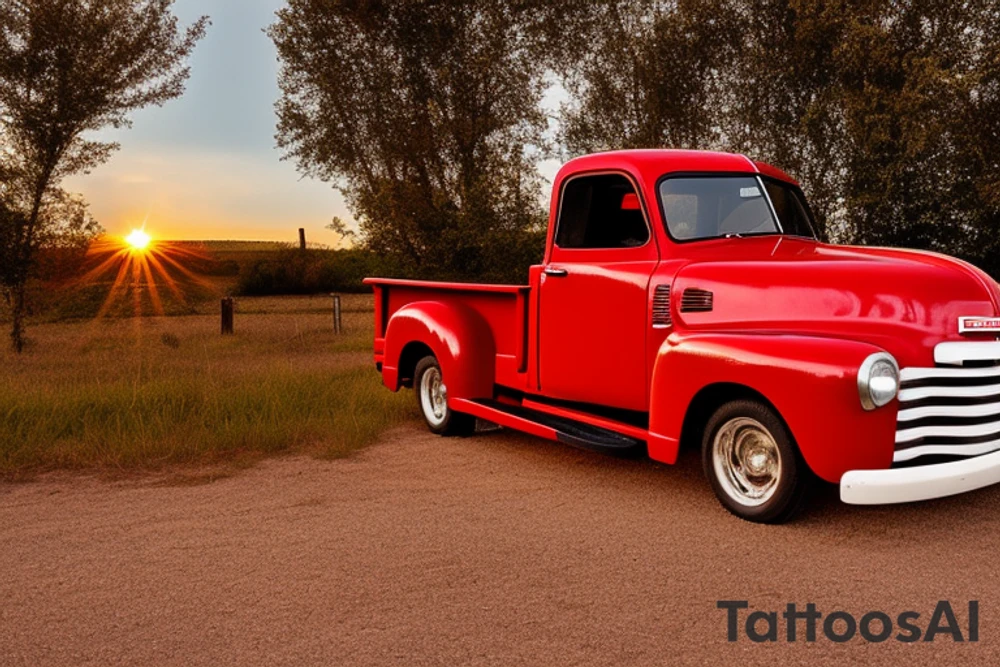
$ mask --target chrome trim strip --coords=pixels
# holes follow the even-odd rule
[[[957,406],[934,405],[914,408],[905,408],[900,410],[898,414],[898,422],[908,422],[929,417],[985,417],[995,415],[1000,423],[1000,402],[976,404]]]
[[[903,403],[928,398],[971,398],[994,395],[1000,393],[1000,383],[991,385],[980,385],[960,387],[950,387],[944,388],[937,386],[902,389],[899,393],[899,401]]]
[[[901,382],[927,379],[974,378],[994,376],[1000,377],[1000,365],[980,368],[905,368],[900,371]]]
[[[947,342],[939,343],[935,348],[934,354],[935,362],[940,364],[959,365],[967,361],[981,361],[1000,360],[1000,341],[984,341],[980,342]]]
[[[780,234],[785,234],[779,217],[764,183],[758,172],[756,180],[763,196],[768,205],[770,211],[773,217],[776,226]]]
[[[983,424],[965,425],[931,426],[913,428],[896,432],[895,443],[899,445],[929,437],[962,438],[972,438],[1000,434],[1000,420]]]
[[[898,463],[910,461],[922,456],[933,455],[980,456],[1000,449],[1000,440],[994,440],[989,442],[969,445],[928,445],[901,450],[894,453],[893,462]]]

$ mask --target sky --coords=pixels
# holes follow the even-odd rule
[[[306,228],[309,242],[335,246],[340,237],[325,228],[334,216],[354,221],[340,194],[329,184],[299,176],[293,161],[281,161],[282,153],[275,146],[278,61],[274,45],[262,30],[275,21],[275,12],[286,3],[282,0],[176,0],[174,12],[185,26],[208,14],[212,23],[190,60],[191,72],[183,97],[134,113],[132,128],[99,133],[99,139],[120,142],[122,148],[106,163],[87,175],[74,177],[63,183],[68,191],[81,193],[91,205],[91,211],[109,234],[124,235],[142,227],[155,238],[169,240],[277,240],[297,243],[299,227]],[[552,179],[559,162],[548,161],[539,165],[544,177]],[[555,109],[563,93],[552,90],[542,105]]]
[[[207,13],[213,22],[190,60],[191,74],[183,97],[133,114],[133,128],[102,133],[99,138],[117,141],[123,146],[109,161],[89,174],[66,180],[65,189],[85,195],[92,212],[108,233],[122,235],[143,225],[154,238],[212,240],[236,239],[297,241],[297,228],[306,227],[308,241],[333,245],[339,237],[324,228],[334,216],[352,219],[342,199],[331,185],[299,176],[292,161],[281,161],[281,152],[275,146],[274,102],[278,99],[276,51],[263,29],[274,21],[274,12],[285,3],[281,0],[177,0],[173,10],[185,26]]]

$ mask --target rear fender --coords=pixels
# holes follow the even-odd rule
[[[791,432],[807,464],[821,478],[836,483],[847,470],[889,468],[893,456],[897,401],[871,412],[863,410],[858,394],[856,373],[868,355],[885,350],[857,341],[797,336],[739,334],[702,334],[669,337],[658,351],[652,377],[649,452],[651,458],[671,464],[676,460],[682,433],[690,407],[701,392],[723,385],[745,388],[765,398],[777,410]]]
[[[486,320],[475,310],[459,303],[446,303],[435,301],[412,302],[393,314],[388,323],[385,336],[385,357],[382,371],[383,383],[394,392],[400,388],[400,361],[407,345],[418,343],[430,349],[440,364],[450,398],[493,398],[496,352],[493,334]]]

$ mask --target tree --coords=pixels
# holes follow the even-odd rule
[[[575,61],[570,69],[577,100],[563,114],[569,146],[575,151],[613,144],[642,147],[694,145],[742,152],[784,168],[802,181],[817,214],[821,236],[840,241],[925,248],[963,256],[1000,275],[1000,4],[993,0],[915,0],[903,3],[886,0],[696,0],[661,3],[646,0],[650,11],[647,19],[628,14],[632,2],[606,0],[635,26],[592,33],[592,55]],[[598,66],[601,61],[620,63],[610,75]],[[671,53],[669,58],[650,58],[649,53]],[[632,33],[627,48],[617,45]]]
[[[723,148],[743,152],[781,167],[799,179],[807,189],[821,237],[830,237],[831,218],[837,218],[843,203],[847,144],[844,139],[840,89],[838,85],[836,54],[847,27],[858,18],[856,11],[841,2],[766,0],[756,4],[743,0],[728,0],[728,13],[739,25],[734,58],[726,63],[723,84],[710,112],[715,122],[723,128]]]
[[[393,2],[354,0],[290,0],[269,32],[281,59],[278,143],[303,173],[332,183],[343,192],[359,225],[363,245],[392,257],[423,276],[509,278],[542,249],[526,240],[544,217],[536,160],[545,152],[547,121],[540,104],[545,87],[546,58],[544,33],[553,8],[540,0],[400,0]]]
[[[943,0],[919,0],[903,3],[880,0],[846,0],[832,3],[813,0],[770,0],[747,10],[742,55],[733,74],[732,143],[796,172],[811,191],[813,202],[832,239],[877,245],[903,245],[948,252],[988,264],[983,243],[996,235],[982,233],[996,226],[996,210],[983,195],[983,179],[997,181],[996,157],[983,154],[981,148],[996,129],[996,114],[988,110],[990,94],[986,81],[997,77],[996,43],[1000,37],[1000,6],[993,0],[954,3]]]
[[[22,249],[18,242],[24,236],[28,220],[22,212],[0,201],[0,285],[3,289],[6,306],[13,315],[25,311],[27,305],[24,287],[33,276],[47,279],[57,276],[65,276],[67,271],[81,262],[91,239],[101,232],[100,226],[90,214],[86,202],[80,197],[56,189],[40,212],[33,243],[36,248],[46,250],[45,254],[35,254],[29,264],[21,260]],[[20,339],[23,335],[23,321],[15,318],[15,333]],[[17,352],[21,349],[12,336]]]
[[[561,65],[570,99],[562,108],[562,142],[572,155],[615,149],[660,147],[699,148],[718,144],[720,127],[710,106],[722,66],[733,58],[735,51],[734,24],[727,16],[723,0],[603,0],[576,14],[577,29],[588,46],[581,52],[564,52]]]
[[[189,72],[184,62],[204,33],[209,20],[202,18],[184,30],[170,11],[174,0],[6,0],[0,7],[0,174],[3,178],[0,238],[4,263],[2,288],[12,311],[11,343],[17,353],[24,349],[25,288],[42,246],[95,231],[95,227],[81,203],[65,194],[58,185],[67,175],[88,171],[107,160],[118,145],[96,139],[90,133],[109,127],[127,127],[130,112],[151,105],[160,105],[180,95]]]
[[[342,218],[335,216],[325,228],[336,234],[338,238],[337,246],[350,247],[354,247],[357,235]]]
[[[995,79],[1000,69],[995,46],[1000,38],[1000,6],[993,0],[952,3],[941,0],[926,0],[891,9],[882,3],[870,10],[869,20],[849,32],[839,59],[846,137],[856,149],[848,152],[845,198],[853,240],[883,245],[911,245],[960,255],[984,265],[992,258],[993,269],[1000,269],[996,259],[981,251],[1000,247],[996,238],[997,210],[981,189],[984,180],[997,180],[997,156],[982,153],[982,143],[988,143],[989,128],[997,130],[995,95],[990,109],[984,80]]]

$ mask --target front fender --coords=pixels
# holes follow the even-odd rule
[[[885,469],[892,464],[898,402],[870,412],[863,409],[858,396],[857,371],[867,356],[884,350],[870,344],[848,340],[798,336],[741,334],[698,334],[686,336],[674,335],[669,337],[658,351],[652,376],[649,451],[651,458],[670,463],[675,462],[687,411],[701,391],[720,385],[736,385],[754,390],[772,404],[788,426],[807,464],[820,478],[837,483],[845,471],[857,469]]]
[[[385,336],[385,356],[382,374],[384,384],[395,392],[400,387],[399,366],[404,351],[409,344],[419,343],[430,349],[439,362],[450,398],[492,398],[494,385],[496,350],[492,331],[483,317],[473,309],[460,303],[447,303],[436,301],[412,302],[393,314],[388,323]]]

